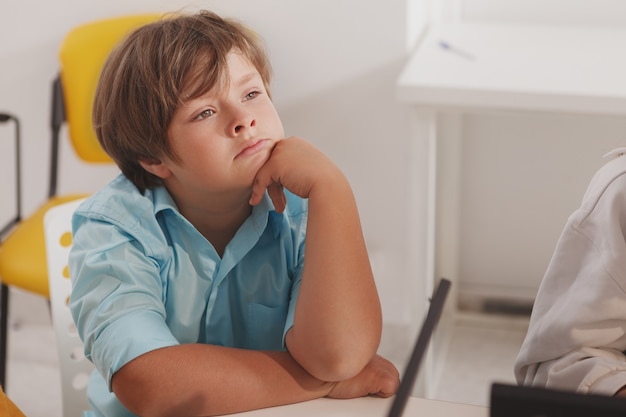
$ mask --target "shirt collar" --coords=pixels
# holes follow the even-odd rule
[[[259,235],[269,224],[273,232],[275,238],[280,230],[280,223],[282,220],[282,214],[276,212],[273,203],[266,192],[258,205],[254,206],[251,215],[246,221],[251,223]],[[146,197],[152,199],[154,207],[154,214],[168,210],[177,215],[182,217],[173,199],[170,194],[164,186],[159,186],[145,191]]]

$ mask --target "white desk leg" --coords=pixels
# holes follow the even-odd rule
[[[434,284],[437,277],[435,276],[436,266],[437,222],[437,198],[438,138],[437,113],[433,112],[428,112],[427,119],[428,134],[427,138],[428,148],[428,154],[427,201],[427,244],[426,275],[427,279],[425,288],[427,297],[430,297],[434,289]]]
[[[434,280],[444,277],[450,280],[453,284],[447,301],[445,310],[431,344],[432,356],[432,376],[430,386],[433,394],[440,384],[455,324],[460,280],[459,235],[461,228],[460,213],[462,150],[463,114],[454,112],[440,112],[437,119],[436,144],[436,180],[434,184],[436,201],[433,207],[436,213],[434,239]]]
[[[437,115],[435,111],[424,109],[416,109],[412,113],[411,120],[410,167],[409,195],[411,196],[408,216],[409,220],[408,269],[411,279],[411,293],[410,299],[413,307],[410,312],[413,319],[413,325],[411,331],[416,335],[422,323],[434,285],[435,263],[436,207],[437,140]],[[415,396],[429,398],[434,388],[433,383],[434,361],[432,349],[428,354],[423,363],[413,392]]]
[[[455,283],[447,302],[446,310],[435,334],[424,362],[413,394],[420,397],[433,398],[440,380],[454,319],[459,270],[458,265],[458,252],[459,212],[462,127],[462,115],[455,113],[439,113],[431,109],[416,108],[412,115],[411,159],[411,205],[409,216],[412,220],[409,243],[411,264],[409,270],[413,279],[412,295],[411,300],[415,300],[411,313],[415,320],[412,334],[417,334],[428,306],[428,301],[439,278],[444,276]]]
[[[462,150],[463,114],[454,112],[439,113],[437,136],[437,162],[435,208],[437,217],[436,218],[434,268],[434,278],[444,277],[454,282],[445,310],[453,313],[456,309],[460,274],[459,263],[459,237],[461,229],[460,212],[461,182],[461,173],[463,161]]]

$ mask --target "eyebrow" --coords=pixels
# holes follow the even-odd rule
[[[262,78],[259,72],[257,71],[252,71],[237,80],[236,85],[241,85],[245,84],[249,82],[253,79],[258,77],[258,78],[262,80]]]

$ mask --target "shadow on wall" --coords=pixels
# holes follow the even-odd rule
[[[349,178],[360,201],[377,208],[376,217],[380,220],[392,213],[396,215],[405,193],[409,159],[407,155],[409,130],[408,107],[398,102],[395,97],[395,82],[403,62],[395,62],[345,83],[334,86],[313,96],[306,97],[286,107],[278,109],[284,124],[287,136],[294,135],[301,136],[312,142],[330,156],[344,171]]]
[[[327,154],[344,172],[351,182],[359,207],[362,222],[382,302],[386,321],[407,321],[409,316],[406,297],[403,293],[406,277],[406,219],[408,215],[409,143],[409,108],[397,101],[395,95],[395,82],[405,60],[397,60],[351,80],[302,99],[278,110],[282,118],[287,136],[300,136],[310,141]]]

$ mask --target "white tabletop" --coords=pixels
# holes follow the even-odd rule
[[[372,397],[364,397],[350,400],[340,400],[324,398],[306,402],[236,414],[239,417],[386,417],[393,399],[384,399]],[[483,407],[410,397],[402,417],[489,417],[488,408]]]
[[[468,109],[477,108],[613,114],[626,114],[626,54],[622,53],[626,40],[626,30],[619,28],[538,26],[526,26],[510,24],[480,24],[458,23],[431,27],[408,62],[398,81],[397,92],[401,100],[424,106]],[[451,48],[442,47],[441,42],[446,42]]]

